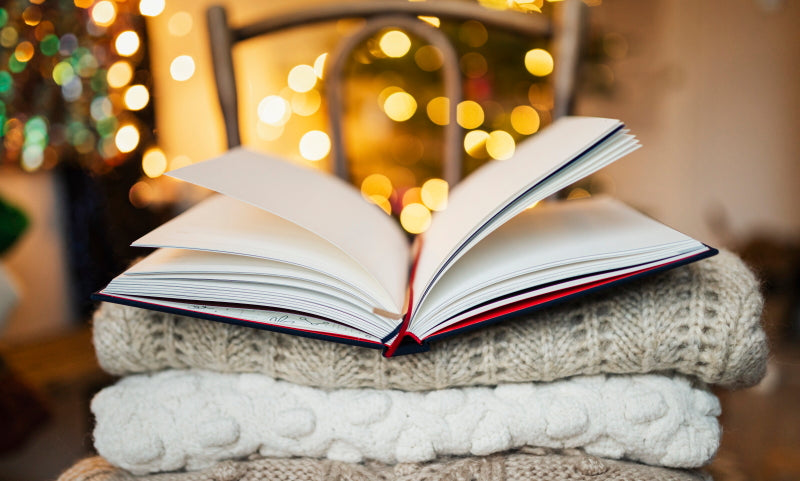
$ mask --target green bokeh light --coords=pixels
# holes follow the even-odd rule
[[[0,93],[8,92],[11,88],[13,84],[13,79],[10,73],[6,71],[0,71]]]
[[[60,41],[58,37],[53,34],[49,34],[42,39],[39,45],[41,51],[44,55],[49,56],[55,55],[58,51],[60,47]]]

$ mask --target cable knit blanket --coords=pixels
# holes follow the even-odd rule
[[[461,386],[553,380],[576,375],[673,371],[697,377],[705,382],[730,387],[751,386],[764,376],[767,354],[766,337],[760,325],[762,300],[756,279],[738,257],[728,252],[574,302],[530,314],[522,319],[508,321],[434,344],[431,352],[385,360],[378,351],[112,304],[103,304],[94,316],[94,343],[101,366],[116,375],[169,369],[199,368],[223,372],[256,372],[300,384],[327,388],[360,387],[424,390]]]
[[[428,463],[404,463],[391,466],[376,463],[356,464],[306,458],[265,458],[252,460],[224,461],[203,470],[188,472],[163,473],[144,476],[135,476],[112,465],[100,457],[88,458],[77,463],[61,475],[57,481],[322,481],[444,481],[463,480],[486,481],[704,481],[712,478],[697,471],[686,471],[649,466],[636,463],[603,459],[588,455],[578,450],[554,450],[542,448],[527,448],[520,450],[483,457],[448,458]]]
[[[389,390],[359,389],[323,390],[271,379],[263,375],[170,370],[150,375],[128,376],[97,394],[90,405],[96,418],[95,448],[106,460],[136,474],[208,467],[219,461],[257,454],[269,457],[314,457],[349,462],[374,460],[385,463],[420,462],[448,455],[484,455],[528,445],[558,448],[582,447],[590,454],[613,459],[625,458],[668,467],[697,467],[709,461],[719,445],[720,430],[716,417],[721,413],[717,398],[705,389],[694,387],[687,378],[650,375],[578,377],[549,383],[533,383],[450,389],[420,393]]]

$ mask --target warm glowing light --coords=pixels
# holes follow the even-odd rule
[[[143,85],[139,84],[130,87],[125,91],[124,98],[124,102],[127,109],[135,111],[140,110],[148,104],[150,97],[148,89]]]
[[[330,151],[331,145],[330,139],[326,133],[318,130],[314,130],[304,134],[300,141],[299,146],[300,153],[303,158],[313,161],[317,161],[327,156]]]
[[[368,197],[368,200],[379,207],[387,214],[391,214],[391,204],[387,198],[379,195],[373,195]]]
[[[512,136],[508,132],[497,130],[490,133],[485,145],[487,153],[494,159],[503,160],[510,158],[514,154],[515,148],[515,142]]]
[[[457,109],[457,123],[466,129],[474,129],[480,126],[484,121],[484,113],[482,108],[476,101],[467,100],[458,104]]]
[[[146,181],[139,181],[132,186],[129,191],[129,200],[134,207],[143,208],[149,205],[155,198],[155,191]]]
[[[272,125],[259,121],[256,127],[256,131],[259,139],[266,141],[272,141],[278,139],[283,134],[284,130],[284,125]]]
[[[401,200],[403,206],[409,205],[415,203],[422,204],[421,192],[421,188],[417,187],[412,188],[408,189],[404,192]]]
[[[383,105],[384,111],[390,119],[399,122],[405,121],[411,118],[417,110],[417,103],[413,96],[412,96],[406,92],[395,92],[388,96]]]
[[[483,24],[474,20],[468,20],[462,24],[459,30],[459,37],[463,42],[471,47],[480,47],[484,45],[488,39],[488,34],[487,30]]]
[[[432,210],[437,211],[444,210],[447,206],[449,187],[447,182],[442,179],[432,178],[427,181],[422,185],[421,192],[421,199],[425,206]]]
[[[431,16],[418,16],[419,19],[433,26],[438,28],[441,24],[441,20],[437,17]]]
[[[411,46],[411,40],[405,33],[398,30],[391,30],[382,35],[378,43],[380,49],[386,56],[394,58],[400,58],[407,54]]]
[[[323,53],[316,58],[313,64],[313,69],[316,76],[320,79],[322,79],[324,74],[325,63],[327,59],[328,53]]]
[[[523,106],[518,106],[513,109],[510,116],[510,122],[515,131],[524,135],[529,135],[537,132],[540,126],[540,118],[536,110],[529,106],[521,105]]]
[[[193,25],[193,20],[191,15],[188,12],[182,11],[181,12],[177,12],[170,17],[168,23],[168,30],[171,35],[178,37],[184,36],[191,32]]]
[[[114,45],[118,54],[122,56],[130,56],[136,53],[140,46],[140,40],[138,35],[133,30],[128,30],[120,33],[116,38]]]
[[[429,210],[424,205],[417,203],[412,203],[405,206],[402,210],[400,216],[400,222],[403,228],[408,232],[414,234],[418,234],[424,232],[429,228],[431,221],[431,215]]]
[[[591,194],[585,189],[579,187],[571,190],[567,196],[567,200],[573,200],[587,198],[591,197]]]
[[[261,100],[257,108],[257,114],[260,120],[265,123],[274,126],[284,125],[288,121],[291,116],[290,106],[288,101],[281,97],[274,95],[270,95]]]
[[[391,94],[398,92],[404,92],[404,90],[397,86],[390,86],[383,89],[378,95],[377,102],[382,110],[386,101]]]
[[[173,170],[187,166],[192,164],[192,160],[188,156],[184,155],[179,155],[170,160],[168,170]]]
[[[530,50],[526,53],[524,62],[526,68],[532,75],[540,77],[546,76],[553,72],[554,65],[554,60],[550,53],[543,49],[538,48]]]
[[[22,13],[22,17],[25,24],[29,26],[34,26],[38,25],[41,21],[42,17],[42,13],[40,8],[36,6],[32,5],[26,8]],[[36,3],[35,1],[30,3]]]
[[[0,44],[4,47],[9,48],[16,44],[18,37],[18,32],[14,28],[10,26],[5,26],[0,32]]]
[[[414,59],[419,68],[425,71],[431,72],[440,69],[443,64],[443,55],[439,49],[429,44],[418,49],[414,55]]]
[[[310,116],[316,113],[319,109],[321,105],[321,96],[317,90],[311,90],[304,93],[293,93],[291,99],[291,107],[293,112],[301,116]]]
[[[151,178],[155,178],[160,176],[166,172],[167,168],[167,159],[163,151],[156,147],[154,147],[147,150],[142,157],[142,169],[145,174],[146,175]]]
[[[94,0],[74,0],[74,5],[79,8],[84,8],[84,9],[88,8],[93,4]]]
[[[427,113],[430,120],[435,124],[443,126],[449,124],[449,99],[445,97],[436,97],[427,104]]]
[[[162,13],[165,7],[165,0],[140,0],[139,6],[139,10],[142,15],[154,17]]]
[[[379,196],[384,198],[388,198],[392,195],[393,187],[389,178],[382,174],[375,173],[368,176],[362,181],[361,188],[362,195],[367,198],[374,196]]]
[[[110,26],[116,18],[117,11],[113,2],[106,0],[102,0],[94,5],[91,10],[91,17],[95,24],[104,27]]]
[[[463,73],[470,78],[479,78],[485,75],[488,70],[488,64],[484,56],[476,52],[470,52],[461,57],[459,64]]]
[[[486,155],[486,142],[490,137],[489,133],[481,130],[474,130],[466,133],[464,140],[464,146],[465,150],[471,157],[478,158],[484,158]]]
[[[25,171],[32,172],[40,168],[44,161],[44,149],[38,145],[28,145],[24,147],[21,158],[21,165]]]
[[[309,65],[301,64],[292,68],[288,76],[288,84],[291,89],[297,92],[307,92],[316,86],[317,78],[314,68]]]
[[[35,52],[35,50],[31,42],[27,41],[24,41],[19,43],[15,49],[14,54],[15,58],[20,62],[27,62],[31,60]]]
[[[52,76],[56,84],[60,85],[64,85],[71,81],[75,75],[74,71],[71,65],[66,61],[62,61],[55,65],[53,69]]]
[[[187,55],[181,55],[172,60],[170,67],[170,73],[173,79],[177,81],[185,81],[191,78],[195,71],[195,64],[193,58]]]
[[[115,138],[115,144],[120,152],[127,153],[133,151],[138,145],[140,139],[139,130],[133,125],[129,124],[121,127],[117,132]]]
[[[133,74],[132,66],[127,61],[117,61],[108,68],[107,75],[107,79],[108,85],[115,88],[119,88],[125,86],[131,81]]]

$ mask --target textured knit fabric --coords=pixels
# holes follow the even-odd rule
[[[661,468],[629,462],[596,458],[577,450],[553,450],[541,448],[526,449],[483,457],[448,458],[428,463],[403,463],[392,466],[375,463],[357,464],[307,458],[265,458],[246,461],[224,461],[200,471],[164,473],[142,476],[135,476],[111,464],[101,457],[88,458],[77,463],[59,477],[58,481],[325,481],[584,481],[711,481],[710,477],[700,472]]]
[[[577,301],[550,308],[433,344],[431,352],[385,359],[378,351],[112,304],[103,304],[94,317],[94,343],[100,364],[110,373],[119,375],[168,369],[198,368],[224,372],[257,372],[303,385],[332,388],[343,387],[364,387],[424,390],[458,386],[553,380],[575,375],[606,373],[643,373],[672,370],[697,377],[705,382],[731,387],[749,386],[758,382],[765,372],[767,352],[766,338],[760,324],[762,301],[755,278],[737,256],[723,251],[717,256]]]
[[[263,375],[169,370],[153,374],[128,376],[94,396],[91,407],[96,419],[94,434],[96,451],[114,464],[138,474],[182,469],[197,470],[221,461],[256,454],[269,457],[315,457],[350,462],[374,460],[386,463],[427,461],[446,455],[484,455],[524,446],[583,448],[590,454],[615,459],[624,458],[660,466],[690,468],[705,464],[718,448],[720,431],[716,417],[721,413],[718,399],[705,389],[693,386],[687,378],[656,375],[586,376],[544,383],[507,384],[494,387],[454,388],[423,393],[392,390],[358,389],[325,390],[274,380]]]

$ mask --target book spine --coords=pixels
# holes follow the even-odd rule
[[[406,300],[406,311],[396,336],[387,346],[383,353],[384,357],[390,358],[396,354],[398,354],[398,350],[407,351],[407,349],[400,349],[401,344],[405,346],[416,344],[417,348],[423,350],[428,350],[424,344],[414,335],[408,332],[408,327],[412,317],[412,313],[414,309],[413,300],[413,287],[418,265],[422,243],[422,238],[418,236],[415,246],[414,260],[410,269],[409,276]],[[384,339],[385,343],[389,339]],[[409,351],[409,353],[419,351]]]

